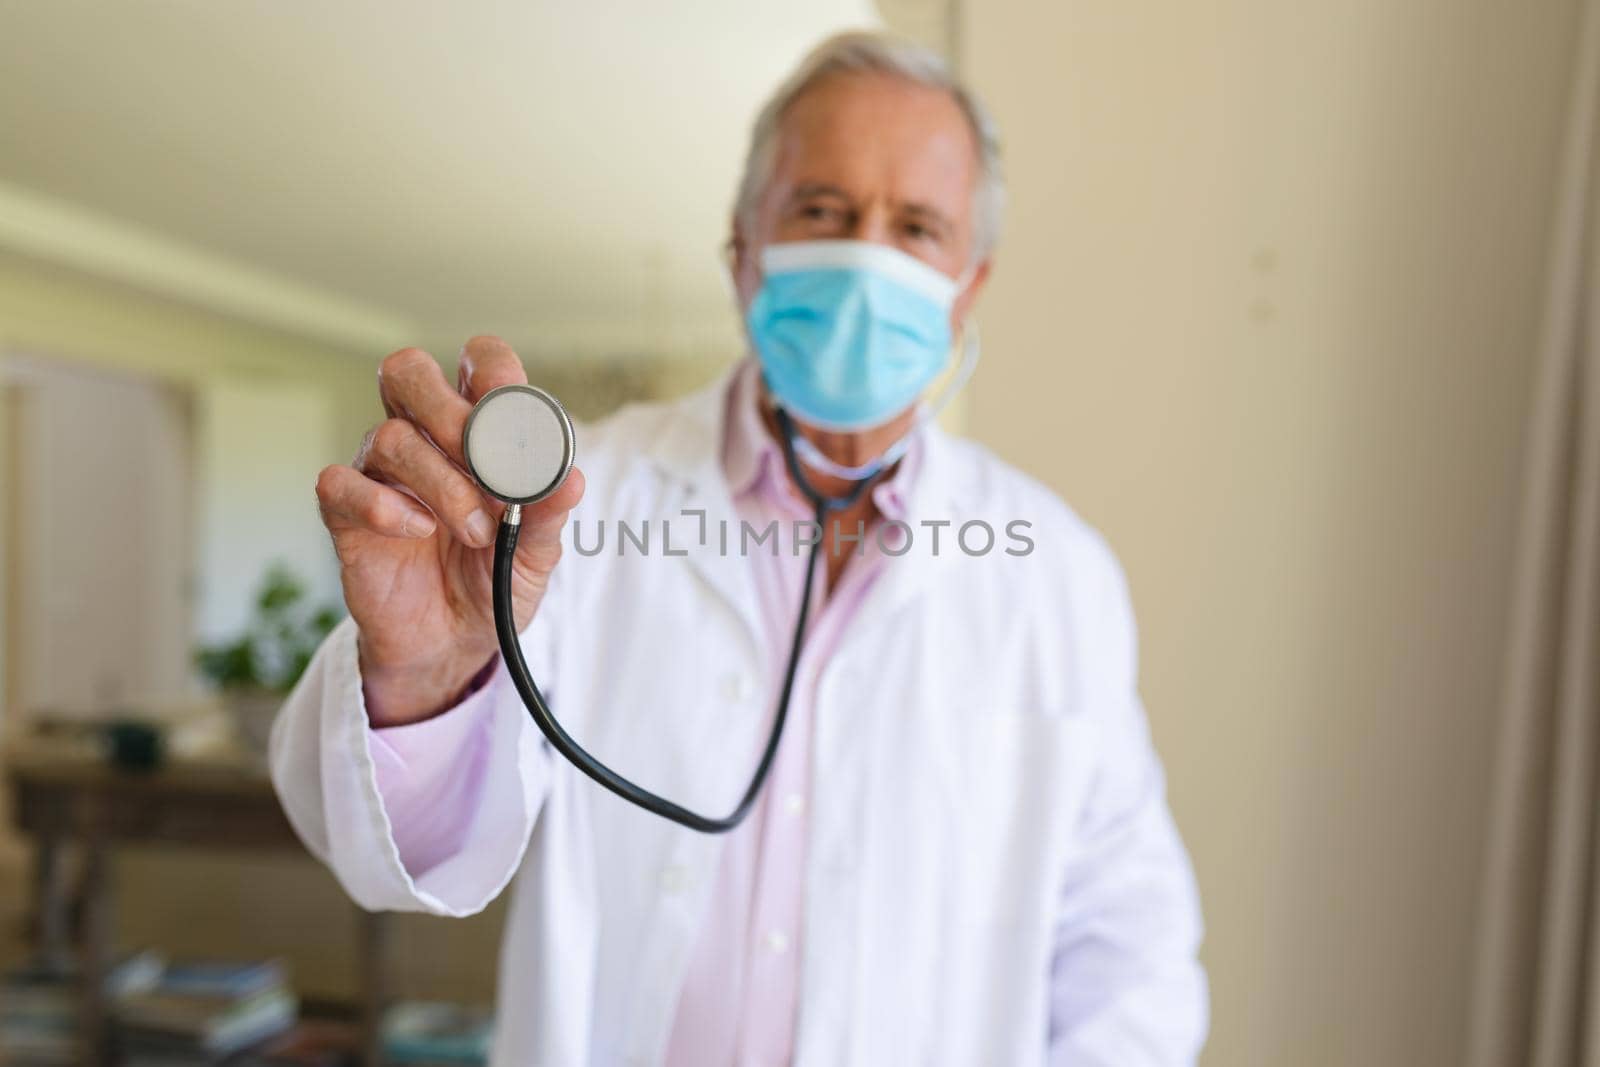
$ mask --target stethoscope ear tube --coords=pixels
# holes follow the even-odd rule
[[[513,607],[514,559],[521,526],[521,507],[509,507],[497,533],[493,572],[493,607],[498,643],[507,670],[532,719],[555,750],[594,781],[629,802],[686,827],[704,833],[722,833],[737,827],[751,811],[771,769],[787,716],[807,620],[821,536],[812,548],[808,561],[797,623],[774,723],[752,779],[734,811],[720,819],[698,814],[643,788],[614,771],[583,749],[560,725],[531,676],[521,648]],[[816,516],[820,530],[827,507],[819,503]]]

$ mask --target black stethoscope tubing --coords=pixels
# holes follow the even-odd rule
[[[818,555],[827,538],[822,534],[827,513],[853,505],[876,477],[878,472],[855,483],[843,497],[826,497],[816,491],[805,476],[793,446],[794,425],[781,406],[776,413],[785,460],[792,479],[812,505],[819,535],[809,554],[796,624],[773,725],[752,779],[733,812],[720,818],[699,814],[641,787],[597,760],[563,729],[531,675],[520,646],[513,608],[513,563],[521,526],[519,506],[509,507],[497,533],[493,572],[493,607],[498,643],[509,674],[532,719],[555,750],[595,782],[633,804],[690,829],[706,833],[724,833],[738,826],[754,807],[772,767],[786,721],[808,620]]]

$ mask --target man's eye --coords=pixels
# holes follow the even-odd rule
[[[817,204],[803,206],[801,213],[802,217],[809,220],[818,221],[827,221],[837,217],[837,212],[828,206]]]
[[[905,236],[913,240],[922,241],[938,241],[939,235],[933,228],[917,222],[909,222],[904,225],[903,230]]]

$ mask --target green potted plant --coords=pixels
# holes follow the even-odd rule
[[[255,596],[255,615],[243,633],[234,640],[202,646],[196,651],[197,670],[226,696],[244,743],[257,753],[265,751],[268,732],[278,707],[306,669],[318,645],[343,615],[335,605],[311,606],[305,585],[283,562],[270,565]]]

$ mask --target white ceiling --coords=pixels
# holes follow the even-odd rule
[[[158,263],[183,263],[197,293],[231,278],[278,290],[278,305],[302,303],[363,326],[342,331],[345,345],[404,331],[439,347],[480,331],[499,331],[535,352],[690,351],[733,330],[718,256],[749,123],[761,101],[805,50],[828,31],[879,22],[870,0],[647,0],[296,3],[37,0],[0,6],[0,192],[11,217],[0,228],[0,244],[96,270],[96,247],[123,247],[123,280],[157,282]]]

